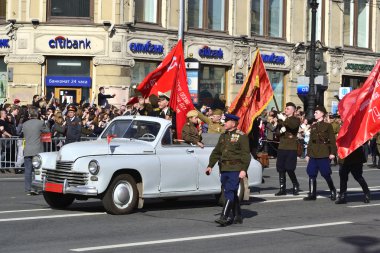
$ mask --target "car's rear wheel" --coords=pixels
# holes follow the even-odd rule
[[[72,204],[75,198],[74,196],[51,192],[43,192],[43,196],[46,202],[47,202],[49,206],[55,209],[63,209],[67,207]]]
[[[127,174],[122,174],[115,177],[109,186],[105,194],[102,199],[105,210],[106,209],[107,213],[116,215],[127,214],[132,212],[136,208],[138,199],[138,192],[136,182],[133,177]]]
[[[241,178],[240,181],[237,194],[240,202],[243,200],[244,194],[244,182]],[[221,189],[221,193],[216,195],[215,195],[217,202],[218,205],[223,206],[226,200],[225,198],[223,189]]]

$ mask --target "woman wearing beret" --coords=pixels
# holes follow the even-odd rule
[[[331,177],[331,173],[330,160],[335,158],[335,155],[337,151],[335,136],[333,129],[331,124],[324,122],[324,118],[327,114],[326,109],[322,106],[316,106],[314,115],[316,122],[311,126],[309,143],[308,144],[306,160],[308,161],[307,169],[307,173],[309,177],[309,191],[308,196],[303,199],[307,201],[312,200],[316,200],[316,188],[317,186],[316,179],[319,171],[321,175],[326,181],[330,190],[330,200],[336,200],[336,189],[333,182]]]
[[[205,145],[201,142],[202,138],[200,134],[200,132],[197,127],[198,121],[198,113],[196,110],[192,110],[187,113],[187,121],[183,127],[182,132],[182,137],[183,139],[186,143],[200,146],[202,149]]]

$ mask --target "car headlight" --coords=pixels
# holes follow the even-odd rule
[[[41,157],[38,155],[36,157],[35,155],[32,159],[32,165],[34,169],[39,169],[41,167],[42,161]]]
[[[89,163],[88,168],[89,172],[93,175],[99,174],[98,173],[100,168],[99,163],[95,160],[91,160]]]

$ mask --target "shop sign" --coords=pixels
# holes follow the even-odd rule
[[[9,41],[11,40],[7,39],[0,39],[0,48],[10,48]]]
[[[339,90],[339,99],[343,99],[343,97],[352,91],[352,87],[340,87]]]
[[[243,84],[244,82],[244,74],[241,72],[237,72],[235,75],[235,77],[236,81],[235,79],[236,84]]]
[[[363,64],[347,63],[347,67],[346,65],[345,69],[354,71],[367,72],[371,72],[374,67],[374,65]]]
[[[206,46],[202,47],[204,48],[199,49],[198,53],[200,57],[205,58],[210,58],[223,59],[223,51],[220,47],[218,50],[212,50],[210,47]]]
[[[198,70],[191,70],[187,69],[187,79],[189,91],[192,101],[194,104],[198,104],[198,88],[199,74]]]
[[[281,64],[285,64],[285,57],[283,56],[274,55],[276,54],[274,53],[270,54],[263,54],[261,55],[264,63]]]
[[[144,43],[136,43],[134,42],[129,44],[129,46],[130,50],[134,53],[141,53],[158,54],[163,54],[164,52],[164,46],[162,45],[156,44],[152,44],[151,41],[147,41],[144,45]]]
[[[54,39],[50,39],[48,43],[50,48],[55,49],[91,49],[91,42],[90,40],[86,38],[85,40],[72,40],[67,37],[68,38],[66,38],[62,36],[58,36]]]
[[[46,86],[54,86],[73,87],[91,87],[92,83],[91,77],[86,77],[68,76],[46,76]]]

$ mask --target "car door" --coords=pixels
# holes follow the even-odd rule
[[[185,144],[171,144],[166,142],[165,144],[159,143],[156,149],[156,153],[158,157],[160,162],[161,174],[159,190],[163,193],[173,192],[177,192],[196,191],[198,187],[197,183],[198,173],[198,167],[197,160],[195,156],[195,149],[198,148]],[[170,134],[169,128],[167,133],[165,134]]]

